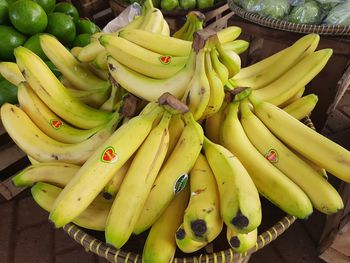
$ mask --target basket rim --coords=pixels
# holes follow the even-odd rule
[[[233,0],[228,0],[229,7],[236,15],[251,22],[267,27],[284,31],[299,33],[316,33],[321,35],[346,36],[350,36],[350,26],[342,25],[324,25],[302,24],[294,23],[269,17],[265,17],[260,15],[256,13],[250,12],[245,10],[233,2]]]
[[[199,11],[203,13],[205,13],[216,9],[226,4],[228,2],[225,0],[220,0],[220,1],[216,3],[211,7],[200,9],[197,8],[184,10],[180,9],[169,11],[164,10],[160,9],[164,16],[172,17],[183,16],[187,15],[189,12],[194,11]],[[129,3],[128,3],[124,0],[110,0],[110,1],[118,3],[121,6],[125,8],[129,6],[131,4]]]

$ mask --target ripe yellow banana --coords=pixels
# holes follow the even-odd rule
[[[176,32],[173,35],[173,37],[189,41],[192,41],[194,32],[198,31],[203,29],[203,25],[205,18],[205,17],[201,12],[195,11],[190,11],[186,16],[186,21],[184,25]]]
[[[154,121],[163,111],[162,107],[158,107],[148,114],[132,118],[113,133],[113,135],[97,148],[88,160],[84,164],[76,175],[64,189],[55,202],[54,206],[49,218],[53,221],[56,227],[60,227],[71,221],[83,211],[84,211],[103,188],[113,177],[116,173],[133,154],[137,150],[151,130]],[[99,176],[95,177],[97,173]]]
[[[244,40],[233,40],[235,41],[226,42],[228,43],[223,43],[222,46],[224,50],[230,50],[238,54],[240,54],[244,52],[248,49],[250,43]]]
[[[223,103],[219,111],[206,118],[205,123],[205,134],[208,139],[214,143],[219,143],[220,139],[220,131],[221,125],[223,118],[224,110],[227,104],[224,100]]]
[[[278,106],[281,108],[283,108],[287,106],[293,102],[301,98],[303,95],[305,91],[305,87],[302,87],[301,89],[297,91],[297,93],[283,103]]]
[[[83,48],[84,47],[76,46],[78,47],[73,47],[70,51],[71,54],[76,58],[77,58],[79,54]]]
[[[107,59],[108,54],[106,50],[97,55],[97,56],[91,63],[93,66],[94,67],[101,70],[108,70],[108,66]],[[104,37],[103,35],[102,37]]]
[[[195,252],[204,247],[208,244],[208,242],[204,242],[196,241],[190,238],[188,234],[185,231],[183,225],[181,225],[177,230],[175,236],[175,238],[177,246],[182,252],[189,253]]]
[[[215,71],[219,77],[223,85],[225,85],[227,82],[229,78],[229,72],[225,65],[220,61],[217,53],[215,49],[210,50],[210,54],[212,65]]]
[[[195,67],[195,55],[193,51],[185,66],[178,72],[170,78],[162,79],[153,79],[138,73],[124,66],[120,63],[111,57],[108,57],[109,71],[112,77],[125,89],[129,92],[145,100],[149,101],[153,101],[158,99],[163,93],[168,92],[177,98],[181,98],[185,92],[186,88],[192,77],[194,73]]]
[[[160,34],[162,33],[163,25],[164,18],[162,12],[157,8],[153,8],[153,9],[150,16],[151,16],[149,23],[144,23],[143,30]]]
[[[250,141],[255,147],[267,160],[281,171],[300,187],[304,191],[311,201],[314,208],[326,214],[332,214],[343,208],[343,202],[340,196],[330,183],[329,183],[307,164],[290,150],[270,132],[268,128],[251,112],[247,100],[241,103],[241,122],[245,132]]]
[[[72,222],[77,225],[84,228],[99,231],[104,231],[108,214],[110,210],[112,203],[111,201],[104,200],[101,198],[96,198],[80,215],[75,218]],[[52,210],[53,205],[55,201],[62,191],[62,189],[58,187],[45,183],[40,182],[31,188],[31,191],[33,198],[39,206],[48,212]]]
[[[94,108],[99,108],[105,110],[107,110],[100,107],[102,107],[102,106],[106,101],[111,92],[109,89],[105,89],[87,90],[81,90],[73,88],[67,87],[67,91],[69,94],[83,103]],[[61,82],[64,86],[66,84],[70,84],[65,81],[67,80],[63,78],[62,77]]]
[[[100,41],[92,41],[92,42],[84,47],[83,48],[79,53],[77,57],[77,59],[81,62],[91,62],[96,59],[96,58],[99,54],[105,50],[105,48],[98,42]]]
[[[105,232],[106,242],[117,248],[121,248],[128,240],[131,235],[135,225],[142,211],[144,205],[151,190],[153,184],[163,163],[169,144],[169,135],[168,126],[171,118],[171,114],[165,111],[159,124],[152,130],[136,153],[130,166],[125,176],[122,184],[115,198],[108,218]]]
[[[295,118],[299,120],[300,120],[311,114],[312,111],[315,107],[318,101],[318,96],[314,94],[310,94],[296,100],[285,107],[282,109],[285,111]]]
[[[59,162],[47,162],[45,163],[40,163],[29,166],[14,176],[12,180],[14,184],[18,187],[25,186],[31,186],[38,182],[43,182],[52,184],[62,188],[64,188],[73,177],[77,173],[80,168],[80,166],[75,165],[67,163]]]
[[[258,191],[247,171],[238,158],[234,156],[231,152],[224,147],[218,144],[214,144],[205,138],[204,141],[203,147],[205,155],[214,174],[216,179],[220,196],[220,209],[221,215],[226,225],[234,229],[240,233],[247,233],[258,227],[260,225],[262,216],[261,211],[261,205]]]
[[[66,88],[61,83],[41,59],[27,48],[19,47],[14,51],[17,63],[23,75],[35,92],[50,109],[63,119],[79,128],[88,129],[96,127],[109,121],[112,117],[112,113],[94,109],[82,103],[77,99],[70,95]]]
[[[252,93],[256,99],[263,101],[267,101],[275,105],[279,105],[283,103],[295,95],[301,88],[306,86],[324,67],[326,65],[332,54],[332,49],[322,49],[304,57],[301,61],[296,64],[285,73],[277,79],[268,85],[262,88],[257,90],[253,90]]]
[[[256,245],[258,233],[257,229],[255,229],[250,232],[246,234],[241,234],[228,227],[227,228],[226,233],[226,237],[229,244],[234,251],[238,253],[243,253],[254,247]]]
[[[234,26],[229,26],[227,27],[226,27],[217,32],[217,35],[220,42],[224,44],[235,40],[240,35],[242,30],[240,27]]]
[[[47,34],[40,35],[40,44],[42,48],[46,55],[50,60],[71,83],[78,89],[85,90],[106,89],[110,89],[110,85],[109,82],[100,79],[95,75],[84,67],[82,65],[56,38],[52,36]]]
[[[186,232],[191,239],[203,242],[212,242],[220,233],[223,226],[223,221],[220,214],[220,207],[219,194],[216,181],[213,173],[206,159],[201,153],[198,157],[196,162],[189,175],[190,181],[190,187],[191,193],[190,200],[185,211],[183,219],[183,226]]]
[[[144,263],[155,263],[172,262],[175,254],[176,248],[175,235],[176,231],[181,224],[183,217],[184,211],[188,203],[189,195],[189,188],[187,185],[184,190],[174,197],[172,201],[157,221],[153,224],[149,233],[146,240],[143,250],[142,259]]]
[[[312,205],[309,199],[303,191],[298,186],[260,154],[256,148],[249,141],[238,118],[238,112],[239,102],[235,102],[228,105],[225,114],[221,129],[221,144],[234,154],[242,163],[252,178],[256,186],[261,194],[284,211],[289,214],[299,218],[307,218],[313,211]],[[282,129],[286,128],[281,126]]]
[[[186,103],[193,114],[195,120],[199,120],[200,118],[204,117],[203,114],[206,109],[207,108],[210,96],[210,85],[206,74],[205,63],[205,50],[203,47],[196,55],[196,62],[195,71],[193,76],[191,80],[188,84],[186,91],[182,99],[183,102]]]
[[[6,103],[1,108],[1,119],[6,130],[10,136],[23,151],[37,160],[41,162],[60,161],[75,164],[82,164],[92,155],[96,148],[111,136],[115,129],[118,123],[120,118],[118,113],[115,113],[111,121],[89,138],[86,140],[79,143],[70,144],[59,142],[49,137],[38,128],[23,110],[12,104]]]
[[[216,50],[218,53],[218,57],[221,62],[225,65],[228,70],[228,77],[231,78],[235,75],[240,71],[240,59],[238,55],[234,53],[235,55],[233,58],[232,55],[229,55],[230,50],[225,50],[219,40],[218,36],[213,38]]]
[[[233,77],[236,86],[241,87],[249,87],[253,89],[258,89],[264,87],[278,78],[282,75],[289,70],[300,61],[301,58],[307,50],[311,47],[317,47],[320,37],[316,34],[308,34],[297,41],[289,48],[283,56],[283,58],[279,59],[277,63],[274,63],[268,66],[270,67],[264,69],[259,73],[251,77],[242,79]]]
[[[40,99],[33,91],[28,84],[23,82],[18,87],[18,99],[21,107],[34,123],[40,129],[47,135],[52,138],[60,142],[67,143],[79,143],[85,141],[92,136],[102,129],[106,125],[101,125],[91,129],[85,130],[76,128],[70,125],[64,121],[51,111]]]
[[[16,63],[12,62],[0,62],[0,75],[1,75],[8,81],[15,85],[19,85],[20,82],[25,81],[25,80]]]
[[[161,33],[161,35],[168,36],[170,36],[170,30],[169,25],[165,19],[163,19],[163,25]]]
[[[100,42],[106,49],[109,54],[117,61],[130,69],[147,76],[152,78],[163,79],[171,77],[183,68],[186,64],[188,57],[174,57],[172,56],[159,54],[148,50],[133,43],[123,38],[110,35],[107,35],[100,38]]]
[[[159,217],[166,208],[177,193],[181,191],[186,184],[188,179],[188,173],[192,168],[200,152],[203,140],[203,131],[201,127],[193,118],[192,113],[188,112],[184,114],[185,126],[177,144],[168,159],[164,164],[157,177],[153,185],[142,212],[137,222],[133,231],[135,234],[139,234],[149,228]]]
[[[166,161],[170,155],[173,151],[183,131],[184,127],[184,123],[181,117],[181,114],[174,114],[171,119],[169,126],[169,145],[168,149],[165,159]]]
[[[335,176],[346,182],[350,182],[350,152],[341,146],[315,131],[277,107],[270,103],[266,102],[259,102],[252,98],[251,99],[254,103],[255,113],[263,122],[277,137],[291,148],[298,152],[316,164],[322,167]]]

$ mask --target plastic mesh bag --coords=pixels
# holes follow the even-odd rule
[[[330,11],[326,17],[323,22],[324,24],[339,25],[350,25],[350,2],[345,2],[347,3],[339,4],[330,10]]]
[[[290,13],[288,16],[287,20],[294,23],[309,24],[319,24],[323,18],[323,14],[321,6],[318,2],[311,0],[307,1],[303,4],[292,8]]]

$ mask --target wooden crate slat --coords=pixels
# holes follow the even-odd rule
[[[0,171],[1,171],[8,167],[12,164],[16,162],[18,160],[26,156],[26,155],[16,144],[12,142],[0,148]]]

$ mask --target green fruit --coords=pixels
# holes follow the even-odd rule
[[[38,34],[36,34],[31,37],[24,43],[24,47],[28,48],[29,49],[39,56],[42,60],[46,60],[48,59],[41,47],[40,42],[40,35],[43,35],[40,33]]]
[[[33,1],[29,0],[20,0],[9,5],[9,15],[11,22],[16,29],[21,32],[27,35],[32,35],[43,32],[45,30],[48,23],[48,19],[46,14],[44,10],[40,5]]]
[[[84,34],[77,35],[73,42],[72,46],[75,47],[83,47],[87,45],[91,42],[91,34],[84,33]]]
[[[197,8],[202,9],[212,7],[214,4],[214,0],[197,0]]]
[[[3,24],[7,22],[9,18],[8,4],[6,0],[0,0],[0,24]]]
[[[72,18],[73,17],[71,17],[65,14],[55,12],[48,15],[48,25],[46,31],[46,32],[51,34],[57,37],[58,40],[64,44],[66,44],[71,42],[75,39],[76,33],[76,28]]]
[[[23,44],[26,40],[26,36],[25,36],[17,31],[13,28],[8,26],[0,25],[0,40],[1,38],[0,45],[0,59],[3,60],[14,60],[13,50],[17,47],[23,45]]]
[[[70,3],[65,2],[61,2],[57,4],[54,10],[54,12],[56,12],[63,13],[72,17],[73,19],[73,21],[76,25],[79,21],[79,15],[78,11],[75,7],[75,6]]]
[[[44,61],[45,63],[50,69],[54,74],[57,78],[58,77],[62,75],[58,68],[50,61],[48,60],[49,61]]]
[[[32,0],[38,3],[45,11],[48,14],[52,12],[55,8],[56,4],[56,0]]]
[[[101,31],[98,26],[89,20],[87,19],[80,19],[76,25],[77,33],[78,34],[82,34],[86,33],[89,34],[93,34]]]
[[[161,8],[165,10],[169,10],[167,11],[173,10],[179,6],[179,4],[178,0],[161,0]]]
[[[17,94],[17,87],[5,79],[1,79],[0,82],[0,106],[7,102],[10,103],[14,104],[18,103]]]
[[[179,0],[179,3],[181,8],[186,10],[189,9],[194,9],[196,7],[197,1],[195,0]]]

